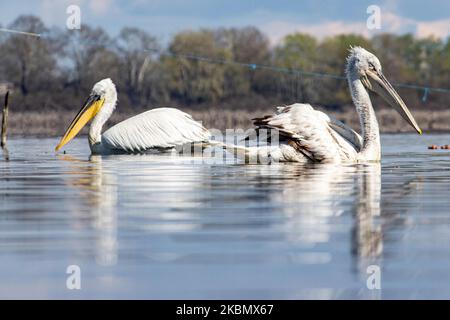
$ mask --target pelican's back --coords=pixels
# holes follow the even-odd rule
[[[361,139],[357,133],[341,122],[319,111],[313,109],[311,105],[298,103],[283,107],[278,107],[278,112],[272,115],[254,119],[254,123],[258,129],[274,129],[278,131],[280,136],[280,142],[284,142],[313,162],[339,162],[349,159],[355,158],[356,154],[360,147]]]
[[[202,124],[194,120],[190,115],[175,108],[157,108],[139,114],[121,122],[104,132],[102,136],[102,143],[103,147],[108,149],[129,152],[142,152],[149,149],[160,148],[171,148],[183,145],[189,143],[208,141],[210,135],[207,129],[202,126]]]

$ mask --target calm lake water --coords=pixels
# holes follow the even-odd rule
[[[305,168],[297,164],[251,165],[202,163],[201,159],[163,155],[90,157],[86,138],[77,139],[66,146],[67,154],[56,155],[53,151],[58,139],[9,139],[9,162],[0,157],[0,298],[76,298],[234,299],[337,299],[450,298],[450,150],[426,150],[429,144],[450,144],[450,135],[383,135],[383,160],[381,165],[320,166]],[[69,290],[66,286],[68,265],[78,265],[81,270],[81,290]],[[372,265],[380,268],[381,290],[371,290],[366,286]]]

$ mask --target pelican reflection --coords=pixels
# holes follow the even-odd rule
[[[352,233],[350,251],[352,255],[359,257],[379,257],[382,253],[382,227],[376,223],[376,217],[380,216],[381,204],[381,167],[379,163],[343,166],[341,165],[308,165],[308,167],[296,165],[279,165],[268,168],[264,166],[259,166],[259,184],[262,189],[267,188],[267,195],[272,203],[280,203],[279,210],[285,216],[283,228],[289,241],[312,245],[318,245],[335,241],[335,237],[346,235],[342,232],[349,221],[352,226]]]
[[[97,231],[95,241],[95,255],[97,263],[103,265],[114,265],[117,261],[117,211],[116,207],[117,201],[117,189],[116,176],[103,167],[101,156],[91,156],[88,161],[78,159],[68,156],[60,156],[59,159],[68,162],[68,170],[65,176],[65,183],[69,186],[79,191],[78,193],[81,200],[79,207],[74,210],[82,222],[86,217],[93,228]]]

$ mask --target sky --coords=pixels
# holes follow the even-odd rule
[[[450,0],[383,0],[379,1],[369,0],[327,0],[321,1],[309,0],[154,0],[17,0],[12,1],[0,0],[0,24],[6,28],[19,14],[32,14],[38,16],[49,26],[65,28],[67,16],[66,10],[69,5],[75,4],[81,8],[81,21],[92,26],[100,26],[115,36],[123,26],[140,27],[165,42],[180,30],[196,30],[202,28],[255,26],[265,32],[273,45],[280,43],[285,35],[296,32],[309,33],[319,38],[349,32],[370,36],[379,32],[389,32],[399,34],[412,33],[418,37],[435,36],[443,39],[450,35]],[[366,9],[372,4],[380,7],[381,30],[369,30],[365,24],[369,16]]]

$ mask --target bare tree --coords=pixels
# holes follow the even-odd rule
[[[152,81],[152,77],[147,74],[154,68],[154,61],[152,58],[152,52],[159,50],[159,46],[156,39],[148,34],[144,31],[136,28],[123,28],[115,41],[116,49],[121,60],[121,74],[123,77],[119,80],[133,104],[139,104],[147,101],[144,97],[152,97],[151,88],[157,84]]]
[[[118,78],[119,72],[118,63],[118,58],[113,49],[112,41],[107,33],[102,28],[92,28],[86,25],[82,25],[80,30],[67,30],[62,36],[63,48],[63,55],[69,60],[66,64],[66,70],[68,81],[68,85],[74,88],[77,95],[90,89],[93,83],[105,77]]]
[[[12,82],[19,88],[21,93],[25,96],[32,92],[39,91],[48,81],[56,69],[56,62],[52,52],[49,48],[49,42],[38,38],[21,35],[11,34],[6,37],[2,44],[0,54],[0,63],[3,67],[6,80]],[[40,19],[34,16],[19,16],[8,28],[21,31],[43,34],[48,30]]]

